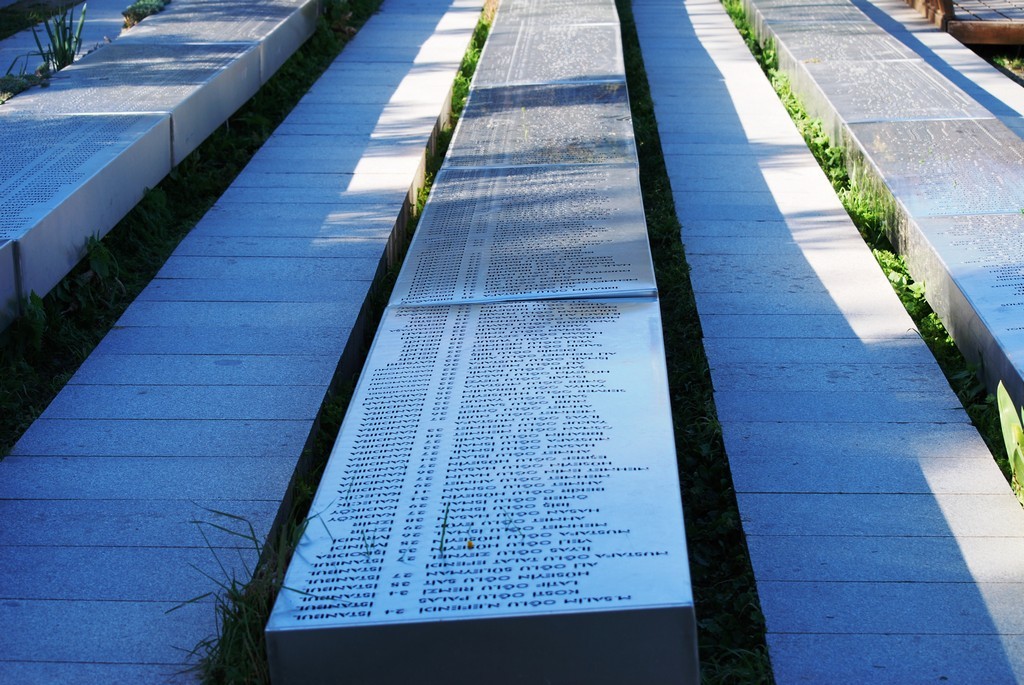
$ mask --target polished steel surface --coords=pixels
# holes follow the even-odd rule
[[[440,173],[392,295],[392,304],[403,304],[614,295],[653,294],[656,290],[636,167],[622,166],[527,167],[492,169],[450,168]]]

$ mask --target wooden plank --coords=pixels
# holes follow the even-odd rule
[[[998,22],[984,21],[962,21],[954,20],[947,23],[946,30],[955,38],[965,44],[982,44],[1003,45],[1024,43],[1024,22],[1018,22],[1002,21]]]
[[[907,0],[907,4],[915,9],[939,27],[945,30],[947,23],[954,18],[954,10],[952,0]]]

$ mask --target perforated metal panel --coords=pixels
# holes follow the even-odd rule
[[[155,118],[151,116],[98,116],[76,117],[46,116],[0,116],[0,202],[0,239],[16,239],[113,158],[153,126]]]
[[[564,25],[604,23],[618,23],[618,14],[613,0],[504,0],[501,4],[496,24],[507,25],[514,23],[533,22],[538,26],[558,23]]]
[[[828,24],[838,22],[861,22],[867,25],[876,26],[865,14],[851,4],[793,3],[788,2],[772,3],[766,3],[758,0],[756,7],[757,20],[768,25],[791,22],[817,24],[822,23]]]
[[[617,24],[586,25],[547,25],[543,28],[517,24],[507,24],[491,33],[486,46],[487,58],[481,61],[474,83],[477,88],[499,85],[605,80],[625,81],[620,40],[620,30]]]
[[[913,216],[959,214],[1014,213],[1024,207],[1024,142],[995,120],[958,120],[854,124],[849,128],[865,148],[894,195]]]
[[[248,45],[171,45],[140,43],[124,43],[119,41],[89,54],[54,78],[49,88],[33,90],[11,101],[10,108],[18,112],[29,110],[48,114],[78,113],[170,112],[212,80],[235,61],[254,48]],[[252,84],[258,88],[258,58],[254,53]],[[208,96],[223,99],[225,92],[218,92]]]
[[[918,59],[917,54],[879,29],[876,24],[849,22],[838,24],[800,22],[800,23],[774,25],[773,29],[784,43],[784,48],[802,62],[859,60],[864,61],[881,61],[899,59]]]
[[[849,61],[805,64],[806,69],[824,91],[832,106],[850,123],[865,121],[894,121],[919,119],[966,118],[971,117],[992,118],[992,114],[922,61],[918,59],[880,62]]]
[[[407,304],[618,295],[653,294],[656,290],[636,169],[632,166],[611,167],[533,167],[479,170],[447,169],[438,176],[392,296],[392,304]]]
[[[266,631],[275,682],[323,682],[340,669],[355,682],[414,682],[423,663],[436,663],[438,644],[455,644],[466,650],[455,682],[474,683],[487,665],[501,662],[506,682],[591,682],[689,682],[679,675],[695,673],[695,654],[687,649],[693,617],[657,301],[553,301],[388,309],[311,509],[314,517],[296,550]],[[364,647],[356,628],[373,628],[374,642],[399,650],[404,658],[382,661]],[[578,616],[571,630],[544,630],[554,618]],[[605,658],[588,656],[609,639],[622,644]],[[626,625],[634,626],[627,641],[618,639]],[[659,658],[630,656],[638,648]],[[659,612],[671,612],[671,620],[658,621]],[[646,612],[634,621],[629,612]]]
[[[541,164],[586,164],[635,162],[636,158],[626,89],[624,84],[587,84],[556,86],[526,86],[474,90],[457,130],[446,161],[448,166],[483,166]]]
[[[175,0],[163,11],[150,17],[126,33],[119,41],[138,41],[172,43],[202,42],[206,43],[259,42],[296,11],[309,4],[309,0],[262,0],[256,3],[249,0],[220,0],[214,4],[200,0]]]
[[[951,275],[960,282],[971,284],[970,299],[987,309],[1001,310],[1020,318],[1024,302],[1024,214],[1012,214],[980,215],[936,218],[922,222],[921,227],[938,253],[942,255]],[[1016,322],[1024,327],[1024,318]]]

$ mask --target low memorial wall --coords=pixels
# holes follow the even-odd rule
[[[967,359],[977,364],[988,387],[993,390],[1001,380],[1019,406],[1024,406],[1024,327],[1019,316],[1024,303],[1024,175],[1024,142],[995,116],[848,1],[748,0],[747,6],[761,40],[775,40],[781,69],[790,76],[794,88],[812,115],[823,119],[833,138],[849,150],[852,175],[888,203],[891,216],[889,239],[906,261],[915,280],[925,285],[926,297]]]
[[[607,0],[578,3],[504,0],[491,36],[519,35],[522,40],[488,41],[471,95],[399,276],[265,632],[274,683],[364,683],[665,683],[698,682],[696,632],[656,288],[647,240],[621,55],[612,80],[606,54],[596,82],[586,60],[545,61],[517,49],[534,28],[573,37],[560,47],[568,55],[583,55],[593,28],[618,27],[613,3]]]
[[[198,0],[176,0],[165,9],[58,73],[47,88],[27,90],[0,109],[0,146],[5,152],[0,171],[0,241],[12,241],[17,275],[14,292],[0,291],[0,330],[13,320],[30,293],[45,295],[83,258],[89,238],[104,236],[154,186],[256,92],[316,29],[317,0],[273,0],[257,4],[241,0],[219,3],[216,8]]]

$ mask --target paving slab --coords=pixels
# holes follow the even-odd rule
[[[397,217],[389,216],[392,206],[384,203],[376,205],[360,204],[341,206],[259,202],[245,203],[228,203],[218,202],[205,214],[189,235],[197,237],[215,236],[231,238],[246,237],[302,237],[311,239],[348,238],[388,238],[396,231]]]
[[[269,500],[279,496],[281,489],[290,479],[295,469],[295,461],[289,457],[266,455],[258,457],[165,456],[161,457],[26,456],[6,456],[4,468],[10,479],[3,488],[6,497],[20,499],[59,499],[72,490],[85,499],[127,499],[131,497],[150,499],[186,498],[211,500],[216,498],[235,499],[246,497]],[[38,469],[45,469],[48,477],[45,481],[33,477]]]
[[[860,537],[884,536],[978,536],[1015,538],[1017,547],[1024,536],[1024,523],[1013,507],[1019,506],[1008,488],[1003,493],[997,494],[845,494],[837,496],[826,494],[787,494],[737,493],[745,530],[751,534],[830,535]]]
[[[401,207],[409,194],[409,189],[398,187],[385,176],[386,187],[381,189],[378,183],[370,182],[368,190],[355,190],[337,182],[333,191],[307,187],[296,187],[292,188],[272,185],[265,187],[231,186],[221,197],[220,201],[225,204],[249,204],[262,202],[277,204],[292,201],[303,204],[320,204],[328,206],[337,206],[342,203],[349,205],[388,205]],[[309,160],[302,150],[285,150],[269,153],[260,161],[286,167]],[[324,159],[320,169],[328,173],[341,169],[353,169],[359,160],[354,158],[349,160]]]
[[[74,385],[186,385],[193,386],[214,385],[235,386],[258,385],[272,386],[279,385],[318,385],[331,376],[337,365],[337,359],[327,355],[268,355],[264,356],[188,355],[133,355],[99,354],[90,356],[67,383]]]
[[[944,378],[935,374],[935,364],[931,359],[919,364],[892,362],[888,355],[880,354],[874,362],[862,358],[859,363],[845,359],[832,363],[810,363],[800,354],[803,346],[794,346],[794,360],[789,362],[726,362],[723,354],[708,353],[709,363],[714,372],[715,389],[718,393],[763,391],[784,392],[816,391],[823,392],[927,392],[938,396],[948,392],[949,387]],[[763,360],[760,349],[751,352]]]
[[[821,536],[810,539],[805,536],[752,536],[747,538],[753,554],[759,559],[759,575],[766,581],[835,582],[891,582],[952,583],[971,584],[975,582],[1020,584],[1024,565],[1024,549],[1019,546],[1016,538],[976,537],[847,537]],[[867,566],[859,561],[869,557],[875,562]]]
[[[61,420],[37,419],[13,448],[11,455],[85,456],[136,456],[173,457],[182,455],[197,456],[278,456],[304,444],[308,435],[308,421],[193,420],[189,421],[147,420],[126,421],[110,420]],[[166,332],[158,331],[166,337]]]
[[[963,415],[963,408],[955,394],[946,387],[940,392],[890,392],[882,390],[862,391],[845,391],[840,398],[835,391],[783,391],[779,390],[761,391],[715,391],[715,403],[720,420],[728,422],[741,421],[754,414],[765,422],[830,422],[837,426],[848,423],[888,421],[897,419],[907,421],[943,420],[946,416],[957,417]]]
[[[5,582],[0,594],[1,600],[78,600],[183,602],[194,598],[204,584],[211,593],[218,589],[217,583],[250,577],[258,559],[255,549],[222,548],[132,547],[98,547],[94,546],[58,547],[39,545],[21,545],[4,550],[5,566]],[[68,575],[67,568],[76,568],[76,574]]]
[[[345,347],[348,337],[347,331],[351,331],[358,319],[358,311],[352,311],[346,318],[331,325],[277,326],[248,325],[243,327],[167,326],[156,325],[114,328],[97,346],[96,351],[100,353],[139,354],[258,355],[273,354],[302,349],[304,353],[317,355],[334,354]]]
[[[926,494],[930,493],[997,494],[1006,491],[1006,478],[996,469],[977,469],[961,463],[961,459],[986,459],[979,449],[975,453],[920,456],[896,449],[879,455],[833,455],[830,450],[806,451],[799,456],[773,455],[730,455],[730,463],[737,465],[733,472],[733,483],[737,492],[779,493],[820,493],[873,494],[896,493]]]
[[[179,602],[128,602],[45,600],[7,600],[0,603],[0,620],[6,625],[16,625],[20,628],[5,635],[5,657],[0,663],[0,673],[58,674],[59,681],[82,679],[82,674],[104,674],[110,665],[133,665],[133,671],[143,665],[142,673],[153,673],[152,666],[164,666],[158,672],[182,671],[191,650],[197,646],[196,635],[214,634],[216,617],[212,603],[200,602],[184,605]],[[50,664],[50,668],[26,667],[25,663],[41,662]],[[154,635],[160,635],[162,639],[154,642]],[[197,682],[194,675],[186,682]]]
[[[920,338],[916,329],[908,328],[904,321],[894,321],[887,313],[873,314],[867,311],[852,322],[844,313],[822,314],[707,314],[701,317],[702,328],[705,338],[761,338],[765,339],[792,338],[810,339],[821,338],[878,338],[885,337]]]
[[[787,338],[765,339],[748,336],[735,338],[705,339],[704,346],[711,366],[723,368],[727,375],[732,370],[728,367],[764,364],[783,364],[792,365],[813,364],[825,364],[828,368],[842,370],[844,364],[872,365],[884,369],[886,364],[922,364],[934,368],[935,361],[929,350],[918,345],[912,337],[900,338],[880,338],[822,339],[814,340]],[[779,383],[784,387],[787,381],[779,373]],[[726,377],[723,381],[728,388],[729,381]],[[871,373],[866,367],[860,371]]]
[[[884,583],[876,582],[860,583],[796,582],[784,583],[764,581],[761,596],[771,632],[790,633],[812,632],[817,626],[826,625],[829,633],[851,633],[859,627],[865,632],[880,634],[895,633],[972,635],[991,635],[1002,629],[1012,634],[1014,626],[1019,629],[1022,618],[1019,607],[1008,606],[1005,613],[1013,620],[1001,625],[993,621],[988,609],[993,600],[1003,600],[1012,603],[1012,596],[1024,589],[1021,583]],[[810,591],[820,600],[816,603],[802,603],[795,598]],[[862,600],[866,593],[874,599],[870,603]],[[915,625],[928,625],[928,630],[914,629]],[[774,623],[769,612],[775,613],[779,617]]]
[[[163,279],[203,279],[214,273],[218,278],[246,280],[254,284],[292,279],[299,281],[366,279],[373,276],[383,257],[383,245],[378,243],[379,253],[374,256],[355,256],[348,258],[260,257],[237,257],[171,256],[157,275]],[[297,306],[291,313],[294,323],[309,322],[302,310],[314,310],[316,305],[311,304],[304,307]],[[271,302],[262,307],[249,303],[248,309],[264,309],[268,312],[279,309],[281,314],[288,315],[285,307],[275,307]],[[231,310],[230,303],[209,303],[208,311],[218,310],[230,315]],[[165,323],[158,320],[151,321],[149,325],[172,325],[176,320],[172,319]],[[157,307],[156,303],[146,304],[145,309],[169,309],[169,307]],[[337,313],[344,308],[344,304],[334,306]],[[130,316],[123,325],[132,325]],[[327,304],[323,303],[320,308],[327,308]],[[184,326],[188,321],[180,321]]]
[[[323,400],[323,385],[309,386],[281,386],[153,385],[77,385],[68,387],[54,399],[41,416],[48,419],[190,419],[315,420]]]
[[[164,685],[182,685],[195,682],[195,674],[181,664],[167,665],[152,664],[148,665],[130,664],[84,664],[78,663],[71,666],[65,663],[38,661],[0,661],[0,678],[6,681],[24,683],[40,683],[61,682],[67,685],[92,685],[98,682],[102,682],[108,685],[135,685],[141,682],[160,683]]]
[[[337,307],[347,306],[349,311],[358,311],[365,299],[365,294],[372,284],[373,273],[369,272],[360,278],[319,282],[294,282],[285,280],[254,282],[250,279],[236,278],[164,278],[154,279],[137,298],[136,302],[156,301],[184,303],[188,302],[283,303],[332,303]]]
[[[985,685],[1001,685],[1016,680],[1009,659],[1019,662],[1023,641],[1017,636],[1006,636],[1000,641],[992,640],[990,636],[958,633],[949,635],[859,634],[846,635],[805,633],[786,634],[774,633],[768,636],[769,648],[775,659],[773,666],[778,682],[789,683],[830,682],[839,671],[848,676],[851,682],[888,682],[906,684],[945,682]],[[807,654],[815,654],[815,659],[802,658]]]
[[[831,452],[849,459],[878,456],[880,451],[885,454],[940,458],[957,457],[976,457],[984,461],[991,461],[991,454],[971,424],[966,419],[953,422],[910,423],[890,422],[878,422],[871,424],[849,423],[840,431],[830,424],[813,423],[765,422],[747,426],[736,426],[723,435],[728,455],[749,456],[777,455],[782,457],[815,455],[823,453],[822,445],[828,444]],[[876,441],[882,441],[887,447],[880,450]]]
[[[0,500],[0,510],[5,520],[26,522],[24,526],[5,528],[0,534],[0,545],[10,553],[10,548],[27,546],[60,547],[176,547],[201,549],[218,548],[251,550],[255,546],[247,537],[250,523],[258,540],[264,540],[280,504],[279,498],[268,500],[145,500],[139,499],[105,500],[70,499],[46,500]],[[218,530],[217,525],[239,534]],[[209,591],[209,587],[184,599]]]

